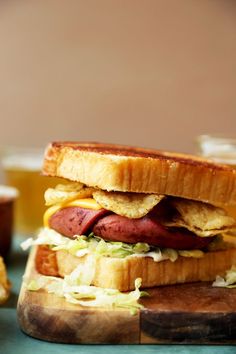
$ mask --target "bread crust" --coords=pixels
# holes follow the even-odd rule
[[[62,142],[54,142],[46,149],[44,162],[42,171],[44,175],[62,177],[74,181],[78,181],[90,186],[110,191],[149,193],[165,194],[175,196],[207,202],[215,205],[222,206],[226,204],[236,204],[236,171],[232,168],[226,165],[216,164],[206,159],[190,155],[165,152],[149,149],[136,148],[120,145],[94,143]]]
[[[38,272],[44,275],[56,276],[60,276],[58,270],[58,265],[57,260],[56,253],[52,251],[51,250],[47,245],[40,245],[37,247],[37,251],[35,257],[35,267]]]
[[[121,291],[129,291],[134,289],[134,282],[136,278],[142,277],[142,287],[145,288],[164,285],[203,281],[214,281],[217,275],[224,276],[226,270],[230,269],[232,265],[236,265],[236,248],[232,248],[225,250],[217,251],[205,253],[204,258],[194,258],[180,257],[174,262],[167,260],[159,262],[155,262],[151,257],[136,257],[118,258],[102,257],[97,259],[95,263],[95,270],[93,284],[98,287],[119,289]],[[59,276],[63,277],[71,273],[78,265],[86,262],[87,256],[79,257],[74,256],[63,250],[50,252],[56,253],[58,272]],[[46,275],[52,275],[49,268]],[[37,251],[39,257],[39,247]]]

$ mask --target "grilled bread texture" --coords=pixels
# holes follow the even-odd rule
[[[220,164],[216,164],[211,161],[195,156],[134,147],[119,145],[95,143],[90,142],[86,143],[72,142],[53,142],[46,148],[44,163],[42,171],[44,175],[62,177],[73,181],[77,181],[87,185],[109,191],[113,191],[147,193],[155,193],[176,196],[205,202],[219,206],[232,205],[236,204],[236,170],[226,165]]]
[[[233,264],[236,264],[236,248],[230,248],[230,249],[214,251],[205,253],[202,258],[196,258],[180,257],[174,262],[167,260],[156,262],[150,257],[133,257],[122,258],[100,257],[95,260],[95,269],[92,284],[99,287],[117,289],[121,291],[129,291],[134,289],[134,283],[136,278],[142,278],[142,287],[145,288],[170,284],[175,284],[191,282],[206,281],[214,281],[217,275],[224,276],[226,270],[230,269]],[[88,256],[78,257],[72,255],[66,251],[62,250],[58,251],[49,250],[48,255],[53,252],[57,260],[57,264],[55,270],[51,267],[45,268],[42,262],[36,262],[36,268],[38,272],[47,275],[57,275],[63,277],[71,273],[79,265],[83,267],[86,264]],[[38,246],[36,256],[39,259],[45,256],[45,251],[42,246]]]

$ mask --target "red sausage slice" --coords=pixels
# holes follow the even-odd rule
[[[122,216],[111,214],[113,215],[106,216],[102,218],[94,225],[93,230],[94,234],[101,237],[106,240],[130,243],[144,242],[152,245],[164,248],[182,249],[203,249],[214,239],[211,237],[202,238],[185,229],[167,228],[160,224],[154,217],[148,216],[138,219],[130,219]]]
[[[91,229],[98,219],[108,213],[108,211],[104,209],[96,210],[88,209],[77,207],[68,207],[61,209],[51,216],[49,220],[49,226],[56,231],[63,235],[73,239],[77,235],[84,235]]]
[[[49,220],[49,225],[50,227],[63,235],[73,239],[77,235],[83,235],[87,234],[92,230],[96,236],[99,236],[106,240],[113,241],[119,241],[129,243],[145,242],[151,245],[163,248],[184,249],[202,249],[208,246],[208,244],[214,239],[211,237],[202,238],[197,236],[193,233],[183,228],[168,228],[161,225],[155,215],[148,215],[139,219],[131,219],[121,216],[115,214],[107,215],[110,212],[104,209],[94,210],[77,207],[67,207],[56,212]]]

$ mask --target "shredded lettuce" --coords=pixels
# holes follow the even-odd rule
[[[31,291],[37,291],[41,289],[41,288],[45,286],[45,281],[44,277],[40,277],[36,280],[37,279],[32,279],[27,285],[27,289]]]
[[[96,268],[95,265],[95,258],[93,254],[89,254],[86,259],[86,262],[80,264],[68,275],[64,278],[67,284],[72,286],[74,285],[78,286],[79,285],[91,285],[92,281],[94,278]]]
[[[121,242],[105,242],[102,238],[94,236],[92,233],[88,236],[79,236],[74,240],[70,240],[65,244],[58,245],[51,248],[54,250],[66,250],[70,253],[76,256],[80,256],[88,253],[92,253],[98,256],[104,256],[118,258],[123,258],[133,254],[143,254],[149,251],[150,247],[148,244],[144,243],[129,244]]]
[[[78,236],[72,240],[68,238],[63,236],[52,229],[44,227],[41,231],[36,239],[29,238],[20,245],[25,250],[34,245],[47,245],[51,246],[52,250],[65,250],[74,255],[80,257],[90,253],[94,254],[98,256],[105,256],[117,258],[123,258],[131,255],[138,254],[146,254],[150,250],[150,246],[148,244],[144,243],[129,244],[121,242],[106,242],[101,238],[96,236],[92,233],[88,236]]]
[[[33,238],[32,237],[25,240],[25,241],[21,243],[21,248],[25,251],[29,248],[34,244],[35,244],[35,242]]]
[[[145,243],[130,244],[122,242],[118,242],[106,241],[101,238],[96,236],[92,233],[87,236],[77,236],[73,240],[63,236],[54,230],[49,228],[45,227],[40,232],[36,239],[31,238],[25,241],[20,246],[25,250],[33,245],[49,245],[53,251],[61,250],[65,250],[71,254],[78,257],[82,257],[87,254],[92,254],[99,258],[101,256],[117,258],[134,257],[151,257],[156,263],[165,260],[170,260],[171,262],[175,262],[179,256],[199,258],[205,254],[199,250],[176,250],[169,248],[165,248],[161,249],[157,247],[153,247]]]
[[[70,239],[68,239],[52,229],[47,228],[43,228],[39,233],[37,239],[29,238],[20,244],[23,250],[26,250],[33,245],[58,245],[56,246],[62,245],[66,245]]]
[[[139,309],[143,308],[143,305],[139,304],[138,301],[142,296],[148,296],[148,293],[139,290],[141,285],[141,279],[137,278],[135,281],[135,290],[128,293],[123,293],[115,289],[102,288],[88,285],[79,285],[82,280],[79,274],[77,278],[74,272],[63,279],[54,277],[44,276],[38,276],[38,278],[31,280],[27,285],[27,289],[30,291],[36,291],[40,289],[45,289],[48,293],[52,293],[60,297],[64,297],[67,302],[84,306],[96,307],[119,308],[124,308],[130,311],[131,315],[135,315]]]
[[[227,270],[226,273],[225,278],[222,277],[218,275],[217,274],[216,279],[213,283],[212,286],[215,287],[221,287],[232,288],[236,288],[236,266],[232,266],[231,269]]]

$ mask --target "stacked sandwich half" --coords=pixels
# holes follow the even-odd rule
[[[225,165],[218,165],[195,156],[108,144],[67,142],[54,142],[46,149],[43,171],[43,175],[62,177],[64,182],[46,191],[45,197],[48,208],[44,216],[44,228],[38,236],[35,262],[37,271],[43,275],[63,278],[75,272],[80,278],[80,282],[98,287],[128,291],[134,289],[136,279],[141,278],[143,288],[169,284],[214,280],[217,275],[223,275],[236,261],[236,249],[233,244],[223,239],[225,234],[235,234],[235,220],[226,213],[224,206],[236,203],[236,171]]]

